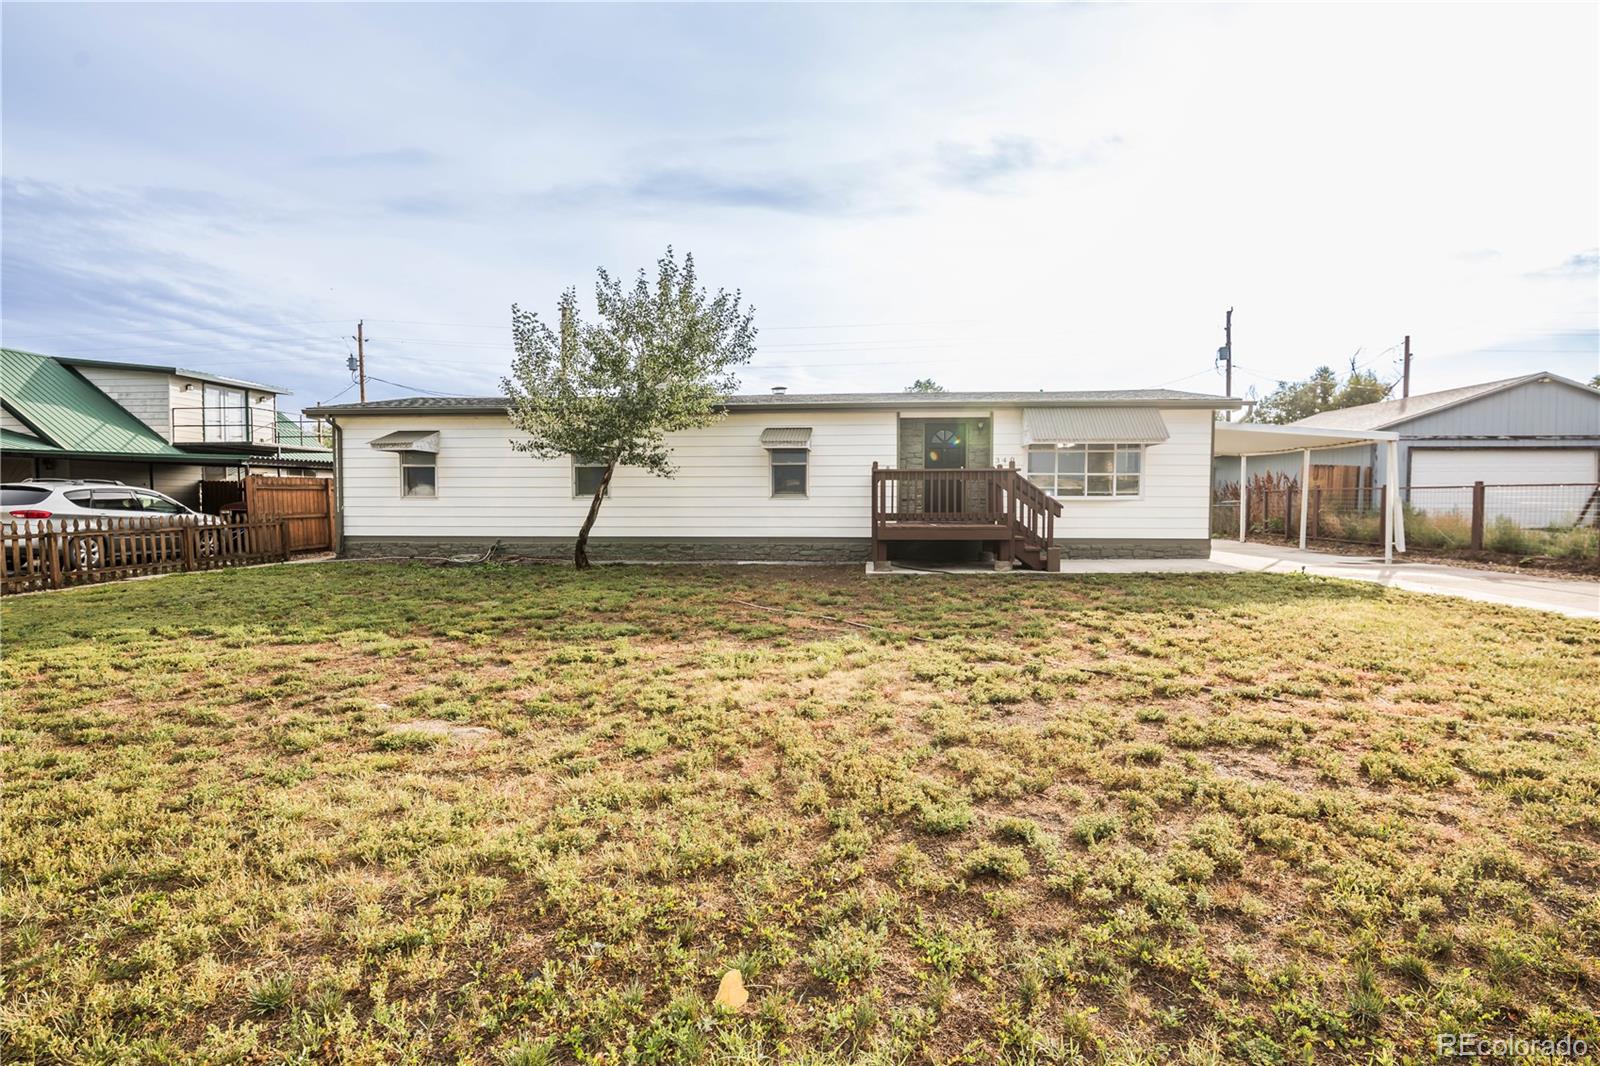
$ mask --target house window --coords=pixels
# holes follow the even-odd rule
[[[1134,498],[1141,494],[1143,444],[1079,444],[1070,446],[1030,445],[1027,456],[1027,477],[1051,495],[1066,498]]]
[[[427,452],[403,451],[398,453],[400,458],[402,496],[410,497],[436,497],[436,454]]]
[[[772,496],[807,496],[808,450],[803,448],[791,449],[769,448]]]
[[[592,498],[601,485],[607,465],[602,462],[591,462],[573,458],[573,493],[575,497]],[[606,493],[609,497],[609,485]]]

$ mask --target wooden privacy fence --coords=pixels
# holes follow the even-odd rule
[[[289,550],[295,552],[332,550],[333,543],[334,481],[327,478],[250,475],[236,481],[202,481],[201,488],[203,510],[214,515],[241,507],[249,517],[264,519],[280,518],[286,520]]]
[[[283,519],[246,519],[204,524],[191,519],[159,518],[107,518],[22,521],[0,528],[0,560],[5,568],[0,591],[6,594],[68,587],[168,572],[206,570],[289,559],[287,526]]]

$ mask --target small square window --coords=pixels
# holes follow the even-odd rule
[[[805,449],[771,449],[769,453],[771,469],[772,496],[806,496],[807,490],[809,452]]]
[[[436,472],[433,455],[425,453],[402,453],[401,462],[402,486],[402,495],[409,497],[436,497]]]
[[[574,459],[574,497],[592,498],[600,486],[606,472],[606,464],[585,462]],[[607,486],[607,495],[609,495],[609,486]]]

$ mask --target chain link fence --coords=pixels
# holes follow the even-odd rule
[[[1407,547],[1428,550],[1465,550],[1571,559],[1591,559],[1600,556],[1600,483],[1497,485],[1478,484],[1462,486],[1414,486],[1401,490]],[[1381,546],[1384,533],[1385,488],[1323,489],[1314,485],[1305,503],[1307,540]],[[1299,539],[1301,492],[1294,479],[1266,475],[1250,480],[1246,516],[1251,536]],[[1212,504],[1212,535],[1237,538],[1239,530],[1239,489],[1236,483],[1219,487]]]

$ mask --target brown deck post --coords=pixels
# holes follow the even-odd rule
[[[871,537],[872,565],[874,570],[888,570],[887,545],[881,536],[882,513],[885,506],[883,480],[879,470],[879,462],[872,462],[870,499],[871,515]]]
[[[1481,481],[1474,482],[1472,489],[1472,499],[1470,547],[1474,551],[1482,551],[1484,541],[1485,493],[1485,483]]]

